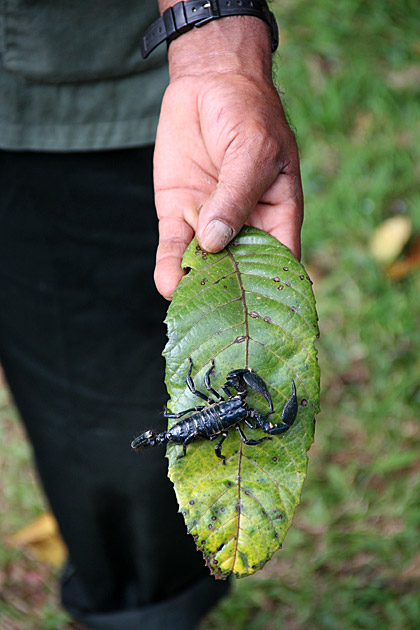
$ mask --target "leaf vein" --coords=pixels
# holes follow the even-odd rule
[[[213,313],[227,305],[241,300],[241,296],[234,299],[224,303],[220,304],[210,311],[208,311],[198,319],[194,323],[190,325],[188,330],[183,336],[179,338],[176,342],[171,348],[171,352],[182,342],[198,323]],[[207,340],[217,335],[219,333],[215,333],[215,334],[207,338]],[[234,325],[239,325],[243,322],[237,322],[239,323]],[[196,346],[199,347],[201,346]]]
[[[280,303],[271,296],[269,296],[261,292],[259,292],[249,289],[245,289],[245,293],[255,294],[255,295],[267,298],[268,300],[272,301],[276,304]],[[303,320],[308,327],[308,328],[312,330],[312,326],[310,324],[308,319],[300,313],[297,311],[293,311],[293,313]],[[289,306],[284,303],[285,302],[279,302],[285,306]]]
[[[223,277],[223,276],[218,280],[206,286],[193,295],[188,301],[184,302],[183,306],[176,312],[176,316],[178,317],[188,305],[196,300],[198,296],[212,288],[215,284],[219,283],[222,279],[228,278],[236,273],[237,272],[233,271],[232,272]],[[195,279],[196,275],[202,275],[198,273],[192,278]]]

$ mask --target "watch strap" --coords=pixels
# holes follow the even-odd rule
[[[200,27],[213,20],[230,16],[245,15],[257,17],[266,22],[271,32],[271,48],[273,53],[277,48],[279,42],[277,23],[265,0],[186,0],[178,3],[164,11],[161,17],[151,24],[142,36],[140,43],[142,57],[146,58],[158,45],[165,41],[169,43],[180,35],[195,27]]]

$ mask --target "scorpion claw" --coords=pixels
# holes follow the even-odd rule
[[[232,371],[227,375],[226,379],[227,385],[230,385],[240,392],[243,390],[242,383],[243,383],[249,387],[257,393],[261,394],[266,400],[269,405],[272,414],[274,410],[270,394],[266,385],[262,378],[250,368],[247,369],[240,369]]]
[[[298,409],[298,403],[295,384],[293,379],[291,379],[292,385],[292,394],[286,403],[283,409],[281,417],[282,421],[289,426],[292,426],[296,418]]]

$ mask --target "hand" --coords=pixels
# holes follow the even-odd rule
[[[182,276],[181,257],[195,234],[202,248],[210,252],[220,251],[238,232],[244,223],[263,229],[289,247],[296,257],[300,258],[300,232],[303,214],[303,199],[300,178],[298,153],[294,136],[287,123],[280,100],[271,78],[271,58],[268,28],[260,19],[247,17],[228,17],[182,35],[169,46],[169,59],[171,80],[163,101],[157,137],[154,164],[155,198],[159,222],[159,243],[156,260],[155,281],[159,292],[169,300]]]

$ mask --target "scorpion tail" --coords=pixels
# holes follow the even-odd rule
[[[157,434],[153,430],[149,430],[134,439],[131,443],[131,447],[136,450],[142,450],[153,447],[159,444],[166,442],[166,432],[161,433]]]

